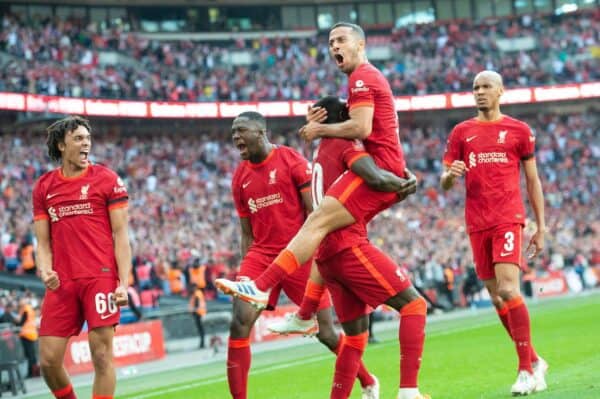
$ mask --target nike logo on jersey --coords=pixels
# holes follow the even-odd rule
[[[114,313],[108,313],[110,314],[105,314],[100,316],[101,319],[104,320],[113,316],[114,315],[116,314]]]
[[[512,254],[514,252],[501,252],[500,255],[502,257],[504,257]]]
[[[476,136],[473,136],[469,137],[465,140],[468,142],[472,141],[474,139],[478,137]]]
[[[46,199],[48,200],[57,195],[59,194],[57,193],[53,193],[55,194],[47,194]]]
[[[244,189],[252,182],[250,181],[247,182],[242,184],[242,188]]]

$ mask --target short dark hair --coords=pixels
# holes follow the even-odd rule
[[[76,130],[79,126],[84,126],[91,134],[91,127],[88,120],[80,116],[69,116],[59,120],[50,125],[47,129],[47,138],[46,142],[48,150],[48,154],[51,159],[56,162],[60,161],[62,156],[58,146],[59,143],[64,142],[64,140],[66,133]]]
[[[363,29],[358,25],[353,23],[341,21],[342,22],[338,22],[331,27],[330,31],[340,27],[346,27],[351,28],[351,29],[355,34],[359,36],[360,39],[365,40],[366,36]]]
[[[335,96],[328,96],[321,99],[312,106],[317,107],[322,107],[327,110],[327,118],[324,123],[328,124],[342,122],[349,119],[349,115],[348,110],[346,103],[339,98]]]
[[[262,114],[258,112],[254,111],[246,111],[239,114],[237,118],[246,118],[253,121],[257,122],[265,131],[267,127],[266,120]]]

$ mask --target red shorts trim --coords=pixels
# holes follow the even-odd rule
[[[267,307],[267,310],[273,310],[276,308],[281,291],[283,290],[290,300],[300,307],[307,282],[310,275],[310,271],[312,260],[311,259],[286,278],[279,284],[274,287],[271,291]],[[237,278],[246,277],[254,280],[267,269],[275,259],[277,255],[266,255],[250,250],[243,259],[241,263]],[[329,295],[322,295],[318,310],[324,309],[332,306]]]
[[[482,280],[486,280],[495,278],[494,264],[505,263],[514,264],[521,268],[522,254],[522,233],[523,227],[519,224],[502,224],[486,230],[474,232],[469,235],[472,249],[475,267],[478,277]]]
[[[87,322],[89,331],[101,327],[118,325],[120,317],[120,309],[114,302],[114,291],[118,284],[118,280],[109,278],[87,278],[72,280],[60,280],[60,286],[55,290],[46,290],[41,313],[40,336],[70,337],[79,334],[85,321]]]
[[[352,321],[370,312],[370,307],[374,308],[383,303],[396,294],[405,290],[411,286],[409,278],[402,272],[391,258],[371,244],[362,244],[344,250],[329,259],[318,262],[319,269],[331,294],[337,315],[340,322]]]
[[[333,184],[328,190],[326,195],[336,198],[350,213],[355,219],[359,223],[367,224],[374,216],[398,202],[399,198],[395,192],[382,192],[374,190],[367,185],[362,178],[350,171],[345,171]]]

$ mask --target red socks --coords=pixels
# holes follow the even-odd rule
[[[364,367],[361,359],[368,342],[368,331],[356,336],[345,336],[338,347],[338,352],[335,367],[334,381],[332,387],[330,399],[345,399],[349,397],[353,387],[355,379],[360,367]],[[362,386],[365,386],[374,383],[373,377],[369,375],[371,382]]]
[[[509,308],[507,307],[505,303],[504,306],[500,309],[496,309],[496,310],[501,321],[504,327],[511,338],[512,341],[512,335],[510,329],[508,318]],[[535,350],[533,345],[531,343],[530,348],[530,352],[531,362],[534,363],[538,361],[538,356]]]
[[[288,276],[297,270],[300,266],[294,254],[287,249],[284,249],[275,259],[271,265],[255,280],[256,287],[262,291],[267,291],[272,288]]]
[[[355,378],[358,378],[362,387],[372,385],[375,381],[372,376],[367,370],[361,359],[358,367],[358,371],[354,375]],[[347,338],[343,333],[340,333],[337,347],[333,351],[337,356],[342,348]],[[367,342],[368,340],[368,334],[367,336]]]
[[[70,383],[67,387],[53,391],[52,392],[55,398],[60,399],[77,399],[72,386]]]
[[[508,309],[508,324],[510,328],[510,334],[515,344],[519,360],[519,371],[524,370],[532,373],[531,347],[530,330],[530,321],[528,311],[522,297],[519,296],[505,302]]]
[[[401,308],[400,313],[399,341],[400,343],[400,388],[414,388],[418,387],[418,375],[421,363],[421,359],[425,336],[425,326],[426,322],[427,306],[426,302],[423,298],[419,297]]]
[[[251,363],[250,338],[246,338],[234,339],[230,338],[228,344],[227,369],[227,373],[230,392],[233,399],[247,399],[247,388],[248,376]]]
[[[307,320],[311,318],[317,311],[318,307],[320,303],[321,297],[325,291],[324,285],[318,284],[309,279],[307,283],[304,295],[299,309],[297,313],[298,317],[303,320]]]

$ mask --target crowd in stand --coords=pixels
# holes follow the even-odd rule
[[[184,40],[173,42],[149,40],[135,33],[124,32],[121,27],[110,27],[76,18],[61,19],[37,18],[26,20],[17,15],[5,14],[2,18],[2,29],[0,33],[0,51],[9,55],[9,59],[0,70],[0,91],[20,92],[77,97],[123,98],[147,100],[202,101],[316,99],[326,94],[337,93],[343,96],[346,92],[345,79],[329,59],[326,35],[319,35],[306,39],[277,38],[273,39],[239,40],[218,45]],[[508,87],[593,81],[600,80],[600,64],[597,52],[600,41],[600,10],[595,10],[560,16],[531,16],[507,17],[491,21],[453,21],[411,26],[369,36],[367,47],[381,46],[391,51],[388,61],[375,62],[388,78],[395,95],[420,94],[456,91],[469,91],[474,74],[483,69],[494,69],[502,74]],[[501,39],[531,38],[524,51],[502,51]],[[105,51],[119,52],[133,62],[99,64],[99,53]],[[250,54],[251,62],[246,65],[232,65],[232,55],[243,50]]]
[[[130,195],[130,228],[135,270],[131,281],[146,297],[141,301],[151,306],[158,294],[186,295],[189,285],[204,279],[208,300],[216,295],[212,282],[218,276],[233,276],[239,263],[239,227],[230,191],[232,173],[239,159],[236,149],[230,144],[228,134],[207,133],[202,135],[168,134],[123,136],[96,133],[92,150],[93,159],[113,167],[125,179]],[[411,272],[416,283],[424,289],[435,289],[445,285],[449,269],[457,282],[466,276],[472,263],[469,244],[463,221],[464,192],[460,187],[445,193],[439,187],[441,160],[447,132],[426,126],[402,126],[400,132],[409,165],[421,180],[417,194],[379,216],[370,225],[370,239]],[[527,119],[537,135],[537,160],[546,199],[546,223],[550,230],[544,255],[533,264],[540,272],[578,265],[584,268],[600,266],[600,210],[596,200],[600,194],[600,119],[595,111],[568,115],[544,114]],[[24,272],[23,258],[10,259],[15,244],[21,248],[32,243],[30,196],[34,180],[53,166],[45,154],[44,135],[23,132],[5,136],[0,141],[0,246],[3,252],[3,268],[10,270],[9,264],[18,273]],[[292,131],[282,136],[274,132],[271,139],[277,143],[286,143],[308,154],[309,150]],[[532,226],[528,226],[524,242],[531,236]]]

